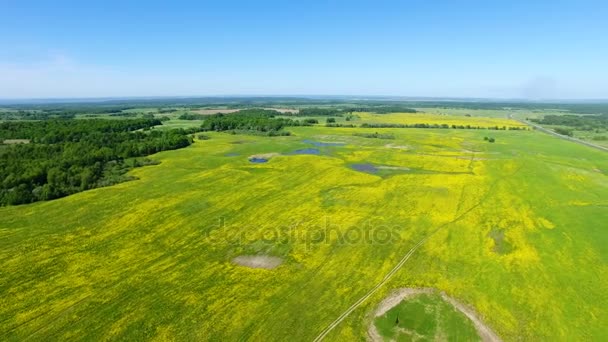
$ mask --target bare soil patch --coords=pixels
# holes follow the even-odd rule
[[[4,144],[29,144],[30,142],[30,140],[28,139],[7,139],[2,142]]]
[[[390,143],[392,144],[387,144],[383,147],[388,148],[396,149],[407,150],[411,150],[412,148],[411,146],[405,145],[398,145],[394,144]]]
[[[264,108],[262,109],[273,110],[280,112],[281,113],[286,113],[295,114],[299,112],[299,110],[298,109],[280,108]]]
[[[198,110],[193,110],[192,112],[199,114],[206,115],[212,115],[220,113],[225,114],[233,113],[238,111],[241,109],[200,109]]]
[[[278,156],[281,154],[274,152],[269,153],[257,154],[249,156],[249,159],[269,159],[276,156]]]
[[[232,262],[238,265],[247,267],[251,268],[266,269],[273,269],[279,266],[283,261],[281,258],[277,257],[261,255],[244,255],[242,256],[238,256],[233,259],[232,258]]]
[[[409,171],[411,169],[407,167],[395,166],[377,166],[378,169],[389,170],[405,171]]]

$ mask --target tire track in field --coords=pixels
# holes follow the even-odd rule
[[[472,207],[452,221],[445,223],[429,233],[429,234],[415,244],[402,258],[383,278],[383,279],[372,288],[366,294],[353,304],[319,334],[313,341],[316,342],[321,341],[338,325],[349,315],[369,298],[373,295],[395,275],[416,251],[421,246],[436,233],[444,227],[457,221],[463,217],[466,214],[481,204],[481,202]]]
[[[502,180],[502,177],[492,183],[486,192],[479,201],[464,212],[453,219],[453,220],[443,224],[438,227],[416,243],[388,273],[384,276],[382,280],[371,289],[362,297],[345,311],[322,331],[313,341],[318,342],[322,341],[331,331],[343,321],[356,309],[372,296],[396,274],[416,251],[421,246],[440,230],[450,225],[459,221],[463,218],[470,212],[480,206],[490,195],[495,186]],[[523,166],[522,165],[505,178],[510,178],[519,172]],[[464,187],[461,196],[461,202],[464,192]]]

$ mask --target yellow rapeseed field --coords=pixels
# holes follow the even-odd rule
[[[430,287],[443,291],[474,309],[504,340],[601,340],[606,338],[608,274],[605,226],[608,221],[608,159],[603,153],[532,131],[385,128],[395,139],[375,139],[352,135],[370,128],[291,127],[292,137],[266,137],[210,133],[211,140],[199,141],[187,148],[153,155],[161,164],[132,170],[138,180],[89,191],[48,202],[0,208],[0,340],[118,339],[123,340],[311,340],[382,279],[416,243],[428,238],[394,277],[329,333],[328,340],[364,340],[375,306],[393,289],[405,287]],[[356,123],[369,122],[474,125],[484,127],[521,125],[508,119],[416,114],[362,114]],[[233,262],[236,256],[271,256],[283,261],[276,269],[246,267]],[[251,163],[249,155],[270,155],[266,163]],[[496,138],[495,144],[484,141],[484,135]]]

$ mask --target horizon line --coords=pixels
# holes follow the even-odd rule
[[[82,97],[30,97],[8,98],[0,97],[0,104],[29,104],[62,103],[97,102],[104,102],[122,100],[128,101],[133,100],[194,99],[239,99],[252,98],[291,99],[308,99],[312,100],[333,99],[344,99],[360,101],[364,101],[372,99],[381,99],[389,101],[422,101],[455,102],[459,101],[468,102],[511,102],[515,103],[519,102],[540,103],[587,103],[592,102],[599,103],[608,102],[608,98],[540,98],[536,99],[530,98],[504,97],[461,97],[439,96],[419,96],[397,95],[341,95],[337,94],[333,95],[303,94],[257,94],[253,95],[241,94],[236,94],[222,95],[218,94],[216,95],[173,95],[129,96],[104,96]]]

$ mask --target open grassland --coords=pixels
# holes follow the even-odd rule
[[[453,115],[430,113],[413,113],[405,114],[401,113],[385,114],[357,113],[362,122],[373,123],[408,124],[427,124],[432,125],[432,124],[460,125],[485,128],[492,127],[526,127],[522,123],[503,117],[472,117]]]
[[[510,114],[517,118],[538,118],[544,115],[560,115],[567,114],[567,111],[555,109],[526,109],[516,108],[507,110],[493,109],[479,109],[457,108],[443,108],[435,107],[437,108],[430,107],[432,108],[416,108],[418,111],[430,114],[434,114],[456,116],[469,116],[481,118],[485,117],[488,118],[507,118],[509,114]]]
[[[455,116],[468,116],[466,115],[477,117],[502,118],[506,117],[507,112],[503,110],[485,109],[479,109],[457,108],[416,108],[418,111],[430,114],[448,115]]]
[[[591,142],[591,143],[606,147],[608,147],[608,130],[586,131],[582,131],[575,130],[572,135],[577,138]]]
[[[368,139],[352,133],[368,133],[371,129],[315,127],[290,127],[292,137],[266,137],[208,133],[210,140],[198,141],[188,148],[153,155],[162,164],[132,170],[138,180],[88,191],[57,200],[0,209],[0,340],[112,339],[201,340],[311,340],[382,279],[415,244],[428,238],[388,283],[383,286],[327,335],[328,340],[364,340],[376,306],[392,289],[428,287],[442,291],[470,307],[505,340],[607,340],[608,270],[608,156],[601,152],[533,131],[505,131],[426,129],[381,129],[396,139]],[[362,115],[360,122],[435,123],[483,125],[519,125],[510,120],[426,115]],[[257,255],[283,259],[275,269],[251,268],[233,263],[236,257]],[[269,158],[267,163],[253,164],[247,159],[256,154]],[[313,147],[318,154],[293,154]],[[482,140],[487,134],[497,138],[494,144]]]
[[[180,129],[178,128],[186,129],[190,128],[199,127],[203,124],[203,120],[183,120],[175,118],[167,121],[163,121],[163,125],[159,126],[157,126],[153,129],[167,130],[174,129]]]

